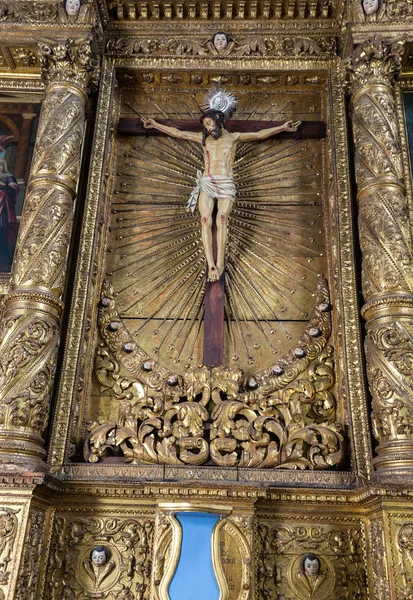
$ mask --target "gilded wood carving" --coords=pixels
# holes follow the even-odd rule
[[[42,108],[21,228],[12,271],[12,291],[5,299],[0,354],[0,450],[6,455],[16,447],[32,456],[35,462],[44,457],[41,435],[48,424],[49,396],[55,372],[59,322],[63,306],[60,299],[65,281],[66,264],[73,217],[73,205],[80,168],[80,160],[85,122],[86,90],[98,75],[97,64],[91,57],[90,39],[52,44],[41,43],[42,66],[48,87]]]
[[[399,452],[401,458],[410,456],[413,421],[411,366],[412,351],[411,336],[413,302],[411,269],[413,258],[411,232],[398,126],[395,115],[395,98],[392,85],[400,67],[400,58],[404,48],[401,43],[386,45],[380,38],[374,38],[357,47],[348,66],[348,72],[351,85],[353,113],[352,117],[356,150],[355,162],[358,190],[360,243],[363,257],[362,280],[365,303],[363,314],[367,321],[367,334],[365,346],[370,387],[373,398],[373,411],[372,418],[374,435],[380,442],[376,464],[385,473],[387,468],[396,472],[400,466],[392,464]]]

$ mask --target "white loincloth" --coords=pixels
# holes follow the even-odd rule
[[[194,212],[198,202],[201,191],[205,192],[210,198],[222,198],[226,197],[235,198],[236,194],[236,190],[233,178],[223,175],[215,175],[203,176],[201,171],[197,171],[196,184],[190,195],[186,208],[186,210]]]

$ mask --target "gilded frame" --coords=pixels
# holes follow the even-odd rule
[[[85,386],[90,379],[92,363],[91,347],[95,334],[93,328],[104,261],[105,232],[101,229],[110,200],[107,177],[112,156],[110,149],[116,117],[114,90],[117,68],[137,71],[181,69],[199,66],[198,59],[177,57],[172,61],[167,58],[121,56],[114,58],[104,58],[95,132],[94,147],[98,149],[94,154],[90,168],[83,230],[81,236],[73,298],[69,316],[68,334],[64,351],[49,449],[49,461],[53,471],[58,472],[66,465],[72,476],[89,470],[89,466],[70,464],[69,458],[70,434],[75,412],[79,414],[83,410],[85,399]],[[313,485],[353,485],[359,479],[371,479],[371,453],[368,415],[362,363],[362,349],[356,287],[355,259],[353,249],[353,221],[347,141],[346,113],[339,59],[317,57],[309,59],[296,58],[291,60],[268,58],[260,59],[259,70],[268,72],[286,69],[300,71],[328,71],[328,111],[330,115],[330,154],[333,158],[330,167],[337,181],[329,190],[335,203],[337,230],[331,234],[336,248],[329,247],[330,274],[339,273],[339,286],[332,291],[337,308],[335,329],[343,331],[342,339],[333,340],[336,348],[343,347],[338,377],[338,388],[344,399],[351,427],[349,435],[353,462],[348,473],[319,472],[294,474],[291,480]],[[241,72],[254,69],[256,62],[254,58],[231,58],[221,58],[219,68],[226,72]],[[255,473],[246,474],[248,481],[270,481],[288,484],[289,474],[279,472],[272,477]],[[207,70],[217,70],[215,59],[203,58],[202,67]],[[120,467],[125,472],[138,474],[145,470],[138,466]],[[110,475],[114,471],[110,468],[102,468],[101,472]],[[214,474],[209,470],[212,478],[220,478],[218,471]],[[346,289],[346,303],[340,290]],[[336,263],[332,263],[332,255],[339,257]],[[175,469],[179,478],[179,469]]]

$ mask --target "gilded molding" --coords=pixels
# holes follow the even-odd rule
[[[252,548],[253,530],[251,513],[244,507],[237,510],[235,506],[210,503],[204,505],[197,502],[187,502],[181,503],[175,501],[158,505],[155,523],[155,533],[152,577],[152,600],[169,600],[168,590],[179,563],[183,532],[180,522],[175,516],[175,512],[205,512],[219,514],[220,518],[215,525],[212,533],[211,546],[212,562],[220,593],[219,600],[248,600],[252,593],[253,559]]]
[[[30,491],[21,488],[17,491],[7,486],[0,490],[0,597],[4,600],[16,600],[15,592],[18,579],[19,566],[22,560],[22,554],[24,538],[28,519]]]
[[[175,573],[179,561],[182,541],[182,528],[177,518],[172,515],[161,515],[157,515],[157,534],[159,538],[155,544],[154,560],[153,591],[155,599],[162,600],[170,600],[168,592],[169,586]]]
[[[17,548],[15,548],[18,528],[18,520],[17,516],[21,510],[0,506],[0,528],[1,532],[0,549],[0,590],[2,598],[9,596],[8,591],[10,588],[10,578],[11,574],[10,567],[10,556],[17,552]]]
[[[391,600],[391,594],[389,576],[388,560],[389,560],[386,544],[385,534],[383,526],[383,519],[380,517],[372,519],[368,524],[367,529],[367,539],[368,547],[371,558],[371,576],[370,580],[371,586],[371,592],[374,598],[378,600]]]

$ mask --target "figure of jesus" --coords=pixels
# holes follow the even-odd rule
[[[218,110],[208,110],[202,114],[201,121],[204,130],[200,133],[185,131],[158,123],[153,119],[141,117],[145,128],[154,128],[172,137],[185,140],[201,143],[204,149],[204,171],[197,174],[196,186],[191,195],[186,209],[194,211],[197,204],[201,216],[202,238],[208,269],[208,281],[214,282],[220,279],[225,267],[225,250],[227,238],[227,223],[236,195],[236,190],[233,175],[233,168],[237,143],[264,140],[284,131],[295,132],[301,122],[286,121],[283,125],[264,129],[258,132],[228,132],[225,127],[225,113]],[[216,228],[217,232],[217,261],[214,261],[212,237],[212,216],[216,200],[217,204]]]

